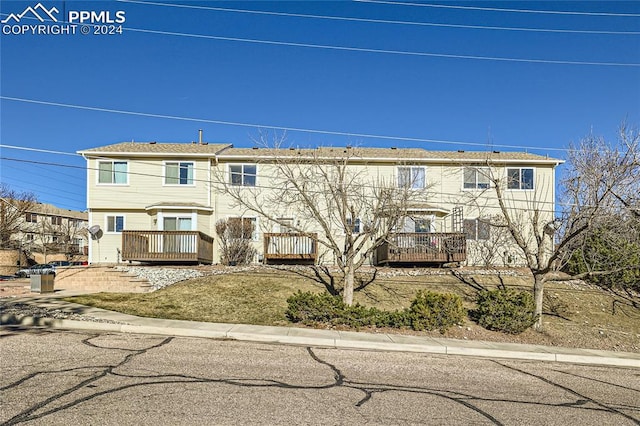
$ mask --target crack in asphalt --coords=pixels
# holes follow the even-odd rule
[[[576,409],[618,414],[639,425],[638,419],[619,411],[623,409],[638,409],[638,407],[623,407],[615,408],[587,397],[568,387],[554,382],[547,378],[495,361],[494,362],[502,367],[537,378],[548,384],[569,392],[577,397],[576,401],[555,404],[499,398],[480,397],[476,395],[453,391],[417,386],[404,386],[352,381],[335,365],[323,359],[309,346],[305,350],[314,362],[327,368],[332,372],[332,379],[329,383],[317,385],[298,385],[276,380],[259,378],[226,378],[214,379],[184,374],[155,374],[139,375],[116,371],[138,357],[172,342],[174,337],[165,338],[158,343],[139,349],[121,347],[101,346],[93,341],[98,337],[112,334],[92,334],[81,340],[82,344],[98,349],[113,351],[122,351],[126,353],[121,361],[113,364],[88,366],[31,373],[11,383],[0,388],[2,392],[14,389],[28,381],[42,375],[50,375],[97,370],[89,377],[33,405],[10,418],[3,425],[13,425],[39,419],[70,408],[99,397],[134,388],[155,385],[209,383],[251,388],[277,388],[291,390],[323,390],[340,387],[355,390],[363,393],[363,397],[354,402],[354,407],[358,408],[373,402],[374,395],[391,392],[433,396],[453,402],[466,409],[470,410],[495,425],[503,424],[498,418],[478,406],[479,403],[499,402],[537,406],[560,407],[568,407]],[[142,381],[101,390],[96,382],[108,376],[138,380]],[[50,407],[56,402],[80,390],[94,389],[91,394],[79,397],[56,407]],[[624,386],[610,384],[626,389]]]
[[[554,387],[561,389],[574,395],[580,399],[570,405],[571,407],[575,407],[583,405],[586,403],[591,403],[602,408],[606,411],[617,414],[624,417],[638,425],[640,425],[640,420],[637,419],[617,409],[588,397],[568,387],[553,381],[552,380],[537,374],[530,372],[511,366],[502,363],[494,360],[493,362],[503,367],[538,379]]]
[[[7,426],[16,424],[27,421],[35,420],[65,409],[82,402],[83,399],[37,414],[32,414],[37,411],[58,400],[77,391],[110,374],[113,370],[126,364],[132,360],[135,356],[141,355],[152,349],[165,345],[172,341],[174,337],[169,337],[164,339],[159,343],[143,349],[115,348],[107,348],[101,347],[90,342],[90,340],[99,337],[101,334],[93,334],[81,341],[83,344],[101,349],[118,350],[130,351],[131,353],[127,354],[122,361],[114,365],[109,365],[102,367],[93,366],[85,368],[101,368],[103,369],[91,377],[42,401],[15,415],[4,423]],[[18,383],[22,383],[40,374],[45,374],[49,372],[39,372],[31,375],[23,380],[19,380],[12,385],[14,388]]]

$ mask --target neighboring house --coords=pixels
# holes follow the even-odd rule
[[[24,213],[20,221],[19,231],[11,237],[14,247],[20,249],[37,262],[42,263],[54,260],[86,260],[88,253],[89,244],[87,231],[88,213],[60,208],[50,204],[36,203]]]
[[[504,182],[503,196],[508,208],[526,213],[535,210],[552,222],[555,209],[555,167],[563,161],[533,154],[501,152],[427,151],[422,149],[366,148],[273,149],[235,148],[228,144],[189,143],[132,143],[127,142],[79,151],[87,160],[87,204],[94,237],[90,242],[89,259],[90,263],[114,263],[123,261],[216,263],[220,261],[219,247],[216,242],[215,225],[218,220],[234,218],[251,227],[245,236],[252,239],[258,252],[257,261],[292,261],[331,262],[336,260],[323,255],[313,238],[320,230],[308,218],[297,216],[292,210],[271,212],[278,217],[276,222],[239,205],[229,191],[237,190],[255,193],[282,190],[283,181],[274,162],[298,164],[303,168],[319,167],[312,159],[348,159],[348,168],[365,181],[370,177],[371,185],[381,182],[414,190],[418,201],[405,205],[406,215],[383,247],[379,247],[371,261],[379,264],[464,262],[477,265],[521,263],[516,249],[499,224],[500,212],[494,187],[496,182]],[[350,219],[354,234],[367,225],[366,212]],[[451,257],[452,240],[460,252]],[[304,232],[292,232],[293,227]],[[445,251],[450,257],[440,257]]]

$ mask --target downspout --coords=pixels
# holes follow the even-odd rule
[[[212,167],[213,166],[209,165],[209,179],[210,187],[209,194],[210,200],[209,205],[213,207],[213,212],[212,217],[210,223],[211,234],[213,235],[215,232],[215,225],[217,221],[218,207],[218,200],[217,193],[213,201],[213,206],[211,198],[213,190],[212,179]],[[213,246],[212,263],[215,263],[216,249],[216,245],[217,241],[214,240]],[[214,163],[214,167],[216,167],[216,173],[219,163],[217,153],[214,153],[213,156]]]
[[[93,216],[91,208],[89,206],[89,188],[90,190],[89,177],[90,169],[89,164],[89,160],[83,152],[81,155],[85,160],[87,164],[86,179],[86,201],[88,217],[88,228],[93,225],[92,220]],[[92,264],[93,254],[93,239],[87,234],[88,246],[88,264]]]
[[[557,186],[556,177],[556,169],[559,165],[559,163],[556,163],[552,169],[552,183],[553,181],[552,190],[552,206],[553,216],[552,221],[555,221],[557,212],[556,211],[556,184]],[[551,244],[551,248],[552,252],[555,251],[555,246],[556,242],[554,236],[552,236]]]

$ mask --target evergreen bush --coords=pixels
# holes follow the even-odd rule
[[[477,299],[477,309],[472,313],[472,317],[476,320],[479,325],[487,329],[513,334],[518,334],[533,326],[537,318],[535,314],[535,303],[532,295],[528,292],[506,289],[497,289],[479,292]]]

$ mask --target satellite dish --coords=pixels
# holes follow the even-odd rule
[[[101,238],[103,234],[103,232],[100,227],[99,225],[94,225],[90,227],[89,226],[88,230],[93,240],[97,240]]]

